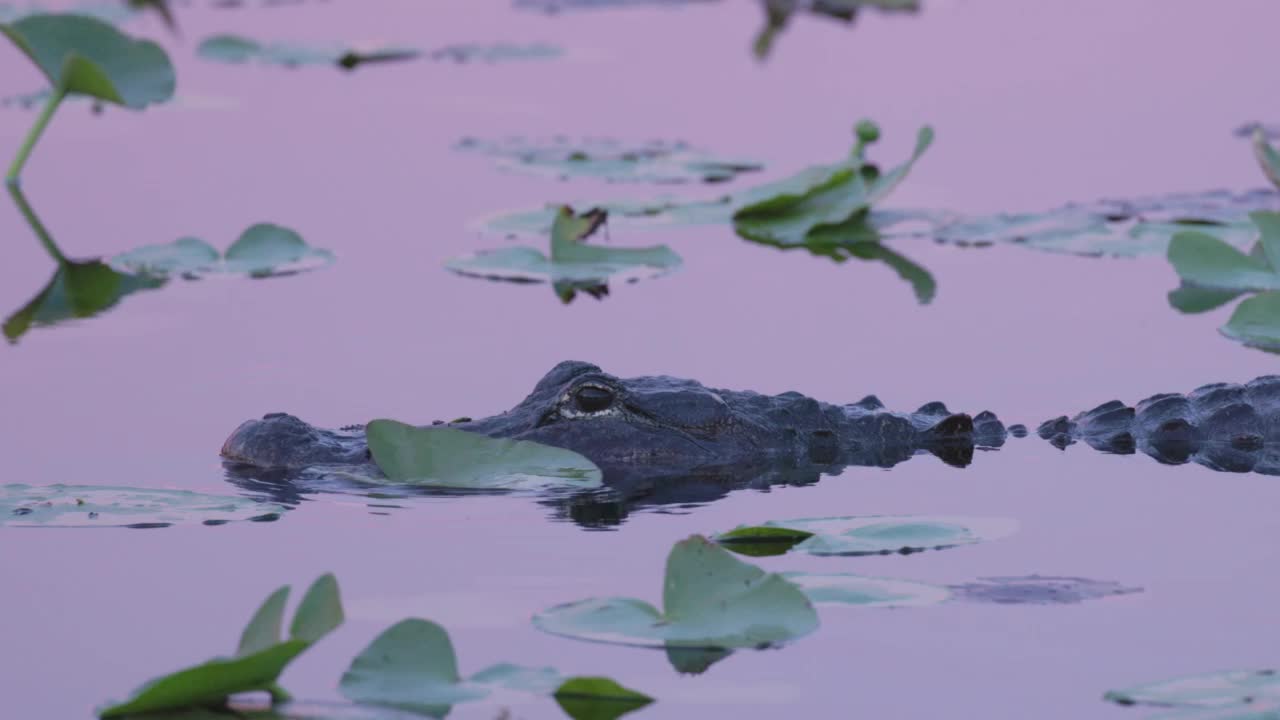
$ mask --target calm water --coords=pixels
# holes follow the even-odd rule
[[[283,409],[326,427],[385,416],[411,421],[495,413],[514,405],[557,360],[587,359],[620,376],[666,373],[724,386],[850,402],[872,392],[904,411],[931,399],[1029,424],[1105,402],[1276,372],[1276,358],[1219,338],[1224,312],[1181,317],[1164,300],[1177,279],[1164,259],[1094,260],[1003,248],[968,251],[925,243],[894,246],[936,274],[939,297],[927,308],[884,266],[834,263],[743,243],[727,227],[612,235],[617,243],[667,242],[686,259],[681,273],[562,306],[546,287],[501,285],[457,277],[440,269],[446,258],[504,242],[466,229],[480,215],[559,199],[651,196],[655,189],[499,173],[487,159],[450,149],[461,136],[552,135],[669,138],[768,161],[772,176],[845,153],[853,120],[873,115],[886,131],[876,158],[903,157],[919,124],[934,123],[939,138],[891,204],[979,212],[1038,209],[1099,196],[1256,187],[1262,180],[1235,125],[1280,117],[1273,89],[1275,2],[938,0],[913,17],[864,16],[856,28],[800,17],[780,39],[767,65],[748,55],[761,12],[752,2],[541,17],[498,0],[421,3],[381,1],[238,11],[189,9],[180,15],[185,41],[165,40],[178,65],[182,105],[142,115],[64,108],[26,170],[24,188],[67,253],[105,255],[194,233],[223,248],[252,221],[287,223],[340,258],[324,271],[274,281],[205,280],[130,297],[106,316],[32,333],[0,351],[0,434],[6,481],[174,487],[230,494],[216,450],[240,420]],[[438,620],[452,632],[464,674],[498,661],[553,665],[568,673],[605,673],[660,700],[632,717],[797,716],[1046,718],[1141,717],[1098,700],[1108,688],[1183,674],[1273,664],[1280,494],[1276,479],[1054,447],[1029,437],[958,470],[923,456],[888,471],[854,468],[810,487],[737,492],[710,505],[635,513],[612,532],[587,532],[528,498],[422,499],[378,516],[358,496],[320,495],[276,523],[142,531],[0,530],[0,680],[8,717],[79,718],[150,677],[231,649],[245,620],[272,587],[337,573],[350,620],[289,670],[283,681],[299,698],[330,699],[347,661],[386,625],[410,614]],[[1121,581],[1145,592],[1070,606],[949,605],[896,611],[821,607],[822,629],[781,651],[740,652],[698,677],[677,676],[660,652],[560,640],[532,629],[529,614],[556,603],[601,594],[659,599],[663,559],[674,540],[744,522],[816,515],[883,513],[1010,516],[1022,530],[1000,542],[904,558],[763,558],[764,567],[856,572],[937,583],[1036,573]],[[556,43],[567,50],[560,60],[492,65],[405,63],[352,72],[220,66],[193,58],[196,40],[218,30],[291,40]],[[14,208],[0,202],[0,309],[20,308],[54,270]],[[37,75],[8,44],[0,48],[0,95],[39,87]],[[13,109],[0,113],[0,144],[7,161],[34,115]],[[562,717],[550,701],[514,707],[516,717]],[[495,717],[493,703],[457,706],[455,717]],[[150,19],[130,29],[165,38]]]

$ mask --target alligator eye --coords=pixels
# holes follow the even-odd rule
[[[593,386],[585,386],[578,389],[574,394],[573,398],[577,409],[585,413],[594,413],[603,411],[609,408],[613,401],[615,395],[609,389]]]

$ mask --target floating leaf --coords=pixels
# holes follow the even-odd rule
[[[648,703],[651,699],[622,687],[608,678],[564,678],[551,667],[533,668],[506,663],[494,665],[463,679],[459,673],[456,655],[447,631],[435,622],[415,618],[401,621],[382,633],[356,657],[340,681],[339,692],[352,701],[412,710],[436,717],[445,716],[454,704],[485,698],[498,688],[554,696],[563,704],[566,699],[589,711],[600,706],[624,708],[612,718]],[[574,715],[575,718],[605,717],[601,715]]]
[[[1280,673],[1273,669],[1258,670],[1240,670],[1185,677],[1142,685],[1124,689],[1107,691],[1103,699],[1123,705],[1141,704],[1168,707],[1209,708],[1223,708],[1240,705],[1245,706],[1261,701],[1275,702],[1280,700]]]
[[[941,517],[929,516],[849,516],[771,521],[755,526],[742,526],[716,536],[714,540],[735,551],[745,549],[749,555],[753,545],[778,545],[779,530],[793,532],[792,538],[804,537],[788,549],[816,555],[862,555],[917,552],[928,549],[940,549],[997,539],[1013,533],[1017,527],[1016,521],[1000,518]]]
[[[428,56],[433,61],[449,61],[457,63],[492,63],[513,61],[546,60],[560,57],[564,53],[561,48],[551,45],[539,43],[524,45],[499,43],[490,45],[478,44],[457,44],[440,47],[432,50]]]
[[[163,287],[164,279],[120,273],[99,260],[61,262],[45,287],[28,303],[5,320],[2,332],[8,341],[15,342],[34,326],[52,326],[72,319],[90,317],[110,309],[126,296],[141,291]]]
[[[1168,257],[1181,279],[1186,283],[1203,289],[1245,291],[1280,289],[1280,276],[1265,259],[1244,253],[1207,234],[1196,232],[1184,232],[1175,236],[1169,246]]]
[[[641,708],[653,702],[651,697],[624,687],[607,677],[591,676],[569,678],[555,690],[554,698],[563,710],[574,720],[615,720],[625,714]]]
[[[285,43],[262,44],[250,38],[232,34],[222,34],[205,38],[197,48],[197,54],[207,60],[232,64],[239,64],[254,60],[263,63],[293,68],[304,65],[334,65],[347,69],[353,69],[361,64],[409,60],[421,56],[421,50],[409,47],[381,47],[353,48],[336,45],[324,46],[313,46]]]
[[[1219,330],[1223,335],[1248,346],[1272,352],[1280,352],[1280,292],[1266,292],[1247,299],[1236,308],[1229,321]]]
[[[21,484],[0,485],[0,526],[27,527],[120,527],[151,528],[182,524],[218,525],[234,521],[269,521],[277,519],[287,507],[236,496],[211,495],[182,490],[151,489],[105,486],[56,484],[44,486]]]
[[[83,95],[135,109],[166,101],[173,95],[175,84],[174,70],[165,52],[153,42],[131,39],[106,22],[81,15],[34,15],[0,26],[0,30],[39,67],[54,88],[66,93]]]
[[[574,205],[600,210],[608,215],[611,229],[666,229],[673,226],[715,224],[729,222],[735,209],[732,196],[726,195],[706,200],[687,200],[665,196],[648,201],[635,201],[580,203]],[[510,237],[545,237],[549,235],[562,206],[549,205],[544,207],[500,213],[477,221],[472,226],[480,231]]]
[[[170,243],[145,246],[115,256],[108,262],[119,270],[155,277],[183,276],[192,277],[219,272],[245,274],[255,278],[286,276],[322,267],[334,261],[334,256],[330,251],[309,246],[295,230],[269,223],[258,223],[246,229],[221,258],[215,248],[199,238],[183,238]]]
[[[573,141],[559,137],[548,140],[517,138],[496,141],[467,138],[457,144],[457,149],[484,154],[497,158],[501,168],[563,179],[574,177],[592,177],[616,182],[679,183],[690,182],[721,182],[730,180],[742,173],[761,170],[763,166],[755,161],[719,157],[693,148],[686,143],[660,141],[630,144],[608,139],[589,139]]]
[[[445,426],[420,428],[391,420],[373,420],[366,427],[369,448],[375,462],[390,480],[419,486],[476,490],[542,490],[550,488],[590,489],[602,486],[602,473],[590,460],[572,451],[533,442],[491,437]]]
[[[950,591],[944,587],[893,579],[875,578],[843,573],[820,574],[799,572],[783,572],[782,576],[799,587],[813,603],[827,603],[871,607],[908,607],[932,605],[949,599]]]
[[[584,241],[605,221],[606,213],[597,209],[576,216],[567,206],[560,210],[552,227],[550,258],[534,248],[513,247],[484,252],[472,256],[450,260],[445,264],[446,268],[461,275],[513,282],[551,282],[566,302],[572,298],[572,290],[591,290],[605,285],[609,279],[618,277],[634,279],[644,276],[652,277],[672,271],[681,264],[680,256],[665,246],[642,248],[622,248],[591,245]]]
[[[276,683],[281,673],[292,660],[343,622],[343,615],[337,583],[333,576],[326,574],[317,579],[308,590],[296,611],[289,638],[282,640],[279,635],[288,587],[283,587],[270,595],[253,617],[242,635],[237,655],[232,658],[218,658],[153,680],[138,689],[130,700],[101,709],[98,717],[110,718],[147,713],[223,706],[230,695],[254,691],[267,691],[277,700],[288,697]]]
[[[534,615],[534,626],[546,632],[584,640],[651,647],[724,649],[771,646],[806,635],[818,627],[817,615],[802,590],[779,575],[742,562],[702,536],[694,536],[675,545],[668,558],[663,586],[663,611],[635,598],[595,598],[556,606]]]
[[[915,148],[907,162],[884,174],[863,159],[862,149],[869,141],[860,139],[849,159],[833,165],[812,167],[790,178],[751,190],[746,194],[748,202],[737,210],[733,217],[736,231],[745,238],[774,245],[804,245],[811,231],[822,227],[845,223],[865,213],[885,198],[907,175],[914,164],[933,142],[932,128],[926,127],[919,131]]]
[[[1127,586],[1111,581],[1099,581],[1086,578],[1032,575],[1019,577],[985,577],[973,582],[949,586],[955,600],[962,601],[1004,604],[1035,605],[1063,604],[1073,604],[1095,599],[1141,592],[1141,588]]]

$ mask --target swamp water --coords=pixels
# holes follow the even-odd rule
[[[798,15],[776,39],[765,63],[750,55],[763,13],[749,1],[539,13],[504,2],[334,2],[178,7],[179,39],[149,16],[124,27],[164,43],[178,69],[177,101],[141,114],[69,103],[58,115],[22,175],[26,196],[67,255],[94,258],[194,234],[222,249],[254,222],[282,223],[337,258],[326,268],[282,278],[209,277],[130,295],[101,316],[31,330],[0,350],[0,435],[7,482],[168,488],[235,496],[216,452],[243,419],[285,410],[326,428],[387,416],[416,423],[510,409],[559,360],[586,359],[621,377],[665,373],[723,387],[851,402],[871,392],[904,412],[931,400],[1029,425],[1103,403],[1277,372],[1277,358],[1218,334],[1230,311],[1183,316],[1165,298],[1179,280],[1161,253],[1123,260],[1045,253],[1011,245],[966,249],[914,238],[890,245],[933,273],[937,297],[925,306],[885,264],[830,260],[745,242],[725,223],[657,230],[608,229],[612,246],[666,244],[684,258],[680,271],[562,304],[547,286],[486,282],[443,270],[448,259],[509,242],[475,230],[477,218],[551,202],[715,195],[845,155],[856,118],[873,117],[884,131],[874,156],[887,165],[908,155],[917,126],[932,124],[938,137],[887,205],[978,214],[1036,211],[1075,201],[1266,185],[1236,126],[1278,119],[1271,48],[1280,10],[1273,2],[927,0],[918,14],[862,14],[855,26]],[[1104,690],[1215,670],[1265,668],[1276,661],[1272,624],[1280,591],[1280,487],[1274,478],[1052,446],[1031,434],[958,470],[924,454],[888,470],[855,467],[807,486],[707,491],[705,500],[620,510],[587,523],[553,501],[526,496],[424,496],[389,500],[335,493],[300,495],[277,521],[143,530],[0,527],[0,674],[5,717],[81,718],[149,678],[230,650],[238,629],[269,590],[332,571],[342,584],[347,623],[291,666],[282,680],[297,698],[337,701],[336,678],[377,632],[406,616],[428,617],[449,629],[464,675],[502,660],[610,677],[657,700],[631,717],[1145,717],[1148,711],[1101,702]],[[535,630],[529,616],[555,604],[598,595],[660,599],[664,558],[675,541],[748,523],[815,516],[884,514],[1014,518],[1018,530],[996,541],[917,554],[834,558],[798,554],[752,559],[767,570],[853,573],[966,589],[948,603],[902,608],[819,607],[821,628],[780,650],[738,651],[697,676],[675,672],[662,651],[572,641]],[[487,156],[455,148],[462,138],[557,137],[677,141],[766,166],[717,184],[648,185],[504,172]],[[369,41],[437,47],[468,43],[554,46],[560,53],[510,61],[383,63],[355,69],[218,64],[195,57],[198,38],[221,31],[300,42]],[[55,269],[15,207],[0,207],[0,308],[19,309],[41,290]],[[1047,604],[1000,603],[973,587],[986,577],[1071,576],[1100,582],[1105,598]],[[552,701],[521,697],[456,705],[449,717],[564,717]],[[28,93],[43,80],[8,44],[1,46],[0,95]],[[0,147],[17,149],[35,114],[12,106],[0,113]]]

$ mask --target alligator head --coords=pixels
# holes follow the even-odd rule
[[[926,450],[955,465],[969,464],[975,446],[1002,445],[1007,431],[993,414],[952,414],[942,403],[930,403],[910,414],[887,412],[874,396],[850,405],[831,405],[791,391],[775,396],[707,388],[696,381],[660,376],[620,379],[589,363],[569,361],[558,364],[539,382],[527,398],[507,412],[478,420],[453,423],[453,427],[492,436],[539,442],[576,451],[605,468],[607,478],[612,468],[657,467],[691,469],[768,463],[820,467],[859,465],[888,467]],[[362,427],[336,431],[316,428],[291,415],[276,413],[241,424],[224,443],[221,455],[230,462],[262,468],[298,469],[313,466],[370,465]]]

